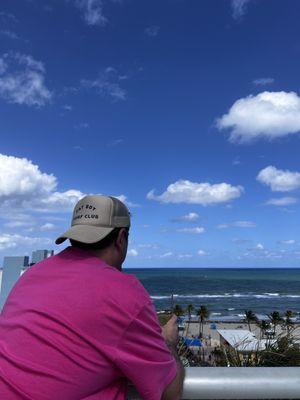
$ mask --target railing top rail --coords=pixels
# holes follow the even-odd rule
[[[191,368],[186,368],[186,374],[182,400],[198,400],[205,399],[226,400],[228,399],[233,400],[237,399],[242,400],[254,399],[258,400],[263,399],[300,399],[300,368],[298,367],[202,367],[195,367]],[[131,394],[128,399],[137,399],[137,396]]]
[[[183,399],[241,399],[300,399],[300,368],[294,367],[229,367],[213,367],[209,368],[186,368],[186,378],[184,384],[184,394]]]

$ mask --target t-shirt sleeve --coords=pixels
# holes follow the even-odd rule
[[[166,345],[161,333],[161,329],[159,325],[153,304],[150,300],[132,321],[124,333],[119,343],[116,353],[115,363],[122,372],[134,385],[144,400],[160,400],[164,390],[175,377],[177,373],[177,363]]]

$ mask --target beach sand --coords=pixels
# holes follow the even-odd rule
[[[219,329],[240,329],[249,330],[248,324],[241,322],[205,322],[203,328],[203,343],[208,346],[215,347],[220,345],[220,336],[217,331]],[[191,322],[188,329],[187,336],[185,328],[184,334],[188,337],[198,337],[199,333],[199,322]],[[255,324],[251,324],[251,330],[254,334],[257,339],[260,339],[261,332],[259,327]],[[293,332],[293,337],[300,339],[300,324],[295,324],[295,328]],[[276,326],[276,336],[280,335],[286,332],[280,326]],[[216,329],[212,329],[212,325],[216,327]]]

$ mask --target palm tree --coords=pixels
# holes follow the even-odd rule
[[[250,333],[251,331],[251,322],[257,322],[257,318],[253,311],[251,310],[245,310],[245,316],[244,320],[248,325]]]
[[[288,319],[290,319],[294,316],[294,312],[290,310],[287,310],[284,315],[286,315],[284,316]]]
[[[274,328],[273,333],[275,337],[276,330],[276,326],[280,324],[282,321],[282,319],[279,312],[277,311],[273,311],[272,313],[268,315],[269,318],[271,323],[273,324]]]
[[[174,307],[173,312],[177,317],[179,317],[183,315],[184,313],[182,307],[180,305],[176,304]]]
[[[187,307],[186,312],[187,310],[188,316],[188,320],[186,332],[186,336],[188,336],[188,334],[191,318],[191,314],[194,308],[192,304],[189,304]]]
[[[270,328],[270,324],[267,321],[264,320],[258,321],[258,325],[260,329],[260,339],[262,339],[264,335],[265,337],[266,331]]]
[[[189,322],[191,318],[191,314],[194,308],[192,304],[190,304],[187,306],[187,310],[186,310],[188,314],[189,320]]]
[[[287,330],[287,335],[289,336],[291,331],[294,324],[293,320],[292,322],[292,317],[294,316],[294,312],[290,310],[287,310],[284,315],[284,325],[286,326]]]
[[[204,321],[208,318],[210,313],[206,306],[201,305],[198,311],[197,310],[197,314],[199,318],[199,337],[203,338],[203,333]]]

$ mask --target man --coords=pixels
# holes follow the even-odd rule
[[[71,228],[56,240],[57,245],[69,238],[72,245],[60,253],[33,266],[22,276],[12,290],[4,306],[0,319],[0,400],[121,400],[125,399],[128,379],[134,384],[144,400],[175,400],[180,398],[183,382],[183,369],[176,355],[177,333],[176,318],[172,317],[162,331],[159,326],[153,304],[147,292],[135,277],[121,272],[127,251],[130,222],[130,215],[125,205],[116,198],[103,196],[86,196],[75,205]]]

